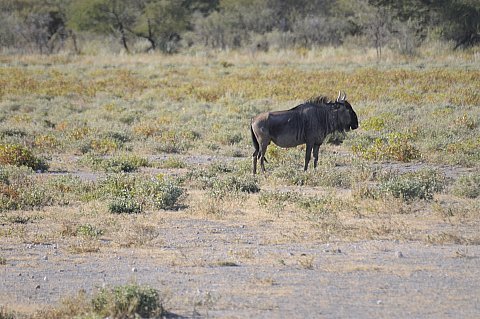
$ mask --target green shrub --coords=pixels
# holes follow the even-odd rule
[[[40,207],[52,204],[54,200],[48,189],[39,183],[39,179],[36,179],[32,170],[26,167],[6,166],[4,167],[0,167],[0,210],[7,210],[30,209],[36,207]]]
[[[255,193],[260,191],[260,187],[258,186],[258,182],[256,178],[249,175],[241,177],[238,177],[234,175],[228,175],[224,177],[217,177],[212,180],[210,191],[212,196],[221,198],[225,197],[229,195],[233,195],[237,194],[241,192],[246,193]]]
[[[463,175],[458,178],[453,185],[453,194],[463,197],[472,198],[476,198],[480,196],[480,173],[473,173],[468,175]]]
[[[302,197],[296,202],[297,206],[309,213],[312,213],[318,216],[326,216],[332,213],[332,197]]]
[[[341,167],[336,167],[330,163],[319,163],[315,170],[310,166],[308,171],[303,171],[302,167],[297,163],[291,164],[286,163],[284,166],[281,165],[272,172],[272,176],[281,179],[290,185],[307,186],[313,186],[334,187],[347,188],[351,186],[352,180],[352,173],[348,170]],[[313,161],[309,164],[313,167]]]
[[[161,317],[164,313],[164,309],[160,300],[158,291],[152,288],[140,286],[134,284],[130,284],[109,289],[103,289],[92,299],[92,303],[94,312],[103,318],[107,317],[114,318],[152,318]]]
[[[401,198],[405,200],[411,200],[416,198],[428,200],[432,199],[435,192],[439,192],[444,188],[445,182],[445,177],[434,170],[427,169],[418,172],[408,173],[401,175],[393,175],[388,177],[380,183],[379,188],[382,193],[391,195],[397,198]]]
[[[139,185],[139,194],[153,204],[153,207],[159,209],[170,209],[174,208],[177,202],[184,192],[182,188],[178,186],[176,182],[168,179],[158,178],[153,178]]]
[[[133,172],[138,170],[138,168],[148,166],[149,164],[147,159],[133,155],[129,156],[125,156],[115,157],[105,160],[102,166],[106,172]]]
[[[129,195],[125,193],[125,196],[117,197],[115,197],[109,201],[108,209],[110,213],[119,214],[124,214],[124,213],[128,214],[139,213],[143,212],[143,207],[133,198]]]
[[[155,177],[135,176],[122,173],[120,174],[114,174],[109,176],[102,182],[97,191],[97,198],[105,198],[110,199],[109,206],[109,211],[113,213],[138,213],[143,212],[145,208],[156,209],[173,209],[185,191],[178,185],[178,181],[164,178],[161,176]]]
[[[28,149],[20,145],[16,144],[0,144],[0,164],[3,165],[26,166],[31,168],[35,171],[45,171],[48,169],[48,165],[41,159],[34,156],[32,152]]]
[[[107,158],[98,157],[90,153],[82,157],[80,161],[82,164],[86,165],[95,170],[101,170],[107,172],[115,173],[126,172],[135,172],[141,167],[149,166],[149,163],[147,159],[134,155],[124,155]]]
[[[99,182],[95,191],[96,198],[125,197],[125,194],[133,194],[135,189],[138,182],[136,176],[123,173],[116,173],[114,174],[108,174],[107,177]]]
[[[147,286],[142,286],[135,284],[129,284],[110,288],[104,288],[100,290],[92,297],[87,296],[86,292],[82,290],[75,296],[64,298],[58,306],[41,309],[31,316],[33,318],[64,318],[93,319],[110,318],[121,319],[154,318],[164,318],[167,313],[164,309],[158,291]],[[0,305],[0,319],[4,319],[17,318],[16,314],[7,312]],[[22,319],[26,315],[21,315]]]
[[[263,191],[259,193],[258,201],[260,206],[276,212],[282,212],[285,207],[287,203],[296,201],[299,197],[298,194],[290,192],[267,191]]]
[[[103,235],[104,231],[90,224],[84,224],[78,226],[76,232],[77,235],[90,238],[96,238],[102,235]]]
[[[379,117],[373,116],[362,121],[361,125],[364,130],[371,131],[381,131],[385,126],[385,120],[381,117]]]
[[[156,147],[155,146],[156,151],[160,152],[171,153],[181,153],[185,152],[192,147],[194,141],[198,139],[200,136],[197,132],[191,131],[167,130],[169,131],[163,131],[160,135],[155,137]]]
[[[53,198],[55,203],[61,205],[67,205],[75,201],[79,201],[84,200],[87,195],[91,193],[95,186],[94,183],[83,180],[77,176],[65,175],[58,176],[53,176],[49,178],[44,185],[46,190],[51,194]]]
[[[391,133],[384,137],[375,138],[365,137],[352,146],[352,150],[358,155],[368,160],[394,160],[404,162],[409,162],[420,157],[420,152],[411,142],[411,137],[406,134],[398,133]]]
[[[207,169],[191,170],[187,173],[187,179],[194,183],[196,187],[203,189],[207,189],[217,193],[220,195],[225,195],[229,192],[237,193],[239,192],[254,193],[259,191],[258,181],[255,177],[251,176],[251,161],[243,161],[234,165],[223,163],[217,163],[210,165]]]
[[[160,165],[160,167],[165,168],[171,168],[169,169],[178,168],[185,168],[187,165],[184,161],[179,158],[175,157],[168,157],[168,158],[162,161]]]

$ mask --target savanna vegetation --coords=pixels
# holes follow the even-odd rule
[[[374,239],[479,245],[480,237],[473,229],[478,226],[480,207],[480,57],[478,49],[478,6],[475,1],[341,1],[33,1],[2,1],[0,73],[0,242],[10,244],[60,242],[69,255],[108,253],[115,249],[136,248],[161,249],[164,240],[159,226],[167,219],[220,220],[262,228],[262,223],[271,222],[268,233],[258,235],[263,244],[370,240]],[[250,119],[259,112],[290,108],[317,94],[335,98],[339,89],[347,92],[347,98],[359,116],[360,128],[345,135],[330,136],[328,144],[322,146],[318,169],[303,172],[303,147],[286,150],[270,145],[267,155],[267,175],[251,175]],[[36,313],[37,317],[106,317],[160,316],[165,313],[157,290],[141,286],[129,285],[102,289],[91,298],[82,294],[54,309]],[[252,262],[252,253],[236,252],[236,261],[215,261],[204,265],[230,265]],[[0,317],[15,318],[16,314],[0,307]],[[0,265],[8,264],[10,259],[0,255]],[[303,263],[306,270],[313,266],[309,259]],[[462,15],[464,19],[451,19],[452,15]],[[134,308],[144,300],[147,306]]]
[[[374,47],[379,58],[386,47],[403,54],[412,55],[418,54],[418,45],[435,41],[446,41],[452,48],[468,48],[480,42],[480,6],[476,0],[444,0],[440,1],[410,0],[395,1],[387,0],[300,0],[296,1],[274,0],[217,0],[213,1],[197,0],[138,0],[134,1],[116,0],[4,0],[0,5],[2,24],[0,28],[0,45],[5,52],[20,53],[54,53],[63,51],[88,54],[99,52],[145,52],[160,51],[165,53],[194,52],[201,48],[226,50],[243,48],[253,52],[292,48],[311,48],[320,46],[352,44],[363,48]]]

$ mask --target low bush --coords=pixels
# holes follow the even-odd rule
[[[155,209],[170,209],[174,208],[178,201],[180,197],[184,194],[184,190],[178,186],[177,182],[167,179],[156,177],[158,178],[153,178],[146,182],[139,184],[139,194],[146,199],[147,204],[149,201]]]
[[[237,194],[241,192],[246,193],[256,193],[260,191],[260,187],[258,185],[258,181],[255,177],[247,175],[247,176],[240,177],[233,175],[229,175],[225,177],[218,177],[214,178],[211,182],[211,186],[210,191],[212,196],[222,198],[231,195]]]
[[[472,198],[476,198],[480,196],[480,173],[471,173],[473,174],[464,175],[460,176],[454,183],[452,189],[453,194],[463,197]]]
[[[193,142],[197,140],[200,136],[197,132],[191,131],[168,130],[161,132],[160,136],[155,136],[154,139],[156,146],[155,148],[157,152],[172,153],[183,153],[192,148]]]
[[[26,167],[6,166],[0,168],[0,210],[33,209],[31,208],[45,206],[51,204],[53,200],[52,196],[46,187],[39,185],[38,181],[35,178],[34,173],[31,169]]]
[[[142,286],[135,284],[128,284],[109,288],[104,288],[98,291],[93,297],[89,297],[84,291],[80,291],[76,296],[65,298],[60,305],[55,307],[45,308],[32,315],[31,318],[51,318],[55,319],[66,318],[100,319],[101,318],[133,319],[140,318],[164,318],[167,313],[163,307],[160,294],[156,289],[146,286]],[[10,319],[16,318],[15,314],[4,311],[0,306],[0,318]]]
[[[184,161],[179,158],[175,157],[168,157],[168,158],[164,160],[160,163],[160,167],[165,168],[169,168],[173,169],[177,168],[185,168],[187,165]]]
[[[16,144],[0,144],[0,164],[3,165],[26,166],[29,167],[35,171],[47,171],[48,167],[47,163],[43,160],[33,155],[33,153],[28,149],[20,145]]]
[[[441,191],[445,185],[445,177],[434,170],[427,169],[416,172],[403,174],[404,175],[390,175],[380,182],[379,189],[381,193],[391,195],[397,198],[400,198],[406,200],[411,200],[416,198],[421,199],[429,200],[433,198],[434,193]]]
[[[96,192],[96,198],[102,198],[109,199],[109,211],[112,213],[138,213],[142,212],[146,209],[171,209],[175,207],[185,191],[180,187],[178,181],[165,178],[161,176],[154,177],[136,176],[121,173],[111,175],[101,182]]]
[[[89,238],[96,238],[102,235],[103,235],[104,231],[91,224],[82,224],[77,227],[76,232],[77,235]]]
[[[351,186],[352,182],[352,172],[341,167],[336,167],[332,164],[319,163],[317,169],[310,168],[305,172],[299,165],[293,164],[285,164],[285,166],[280,166],[272,172],[272,176],[281,179],[290,185],[307,186],[315,186],[332,187],[347,188]],[[312,161],[309,166],[313,166]]]
[[[379,137],[375,138],[369,137],[365,137],[352,146],[352,150],[358,155],[368,160],[394,160],[404,162],[409,162],[420,157],[421,156],[420,152],[411,142],[411,138],[407,134],[397,133],[391,133],[384,137]]]
[[[362,122],[362,127],[364,130],[371,131],[381,131],[385,126],[385,121],[382,117],[378,117],[374,116],[366,119],[363,121]]]
[[[295,193],[289,192],[267,191],[261,191],[258,200],[260,206],[276,212],[277,214],[282,211],[283,211],[285,207],[288,203],[297,201],[299,199],[299,195]]]
[[[260,189],[257,178],[247,173],[245,170],[250,170],[250,168],[245,167],[241,164],[236,166],[229,165],[222,163],[210,165],[207,169],[196,170],[192,170],[187,174],[187,178],[195,184],[195,186],[209,191],[211,196],[222,198],[231,195],[237,195],[240,193],[256,193],[260,191]]]
[[[106,172],[132,172],[136,171],[141,167],[149,166],[149,163],[147,159],[133,155],[128,156],[123,156],[115,157],[105,160],[102,166]]]
[[[302,197],[296,202],[297,206],[309,213],[313,213],[317,216],[326,216],[331,215],[333,211],[332,208],[332,198],[328,196],[326,197]]]
[[[113,318],[150,318],[160,316],[162,316],[165,312],[160,299],[158,291],[150,287],[140,286],[133,284],[106,289],[102,289],[92,300],[92,303],[94,312],[104,318],[108,317]]]
[[[87,154],[80,159],[80,163],[85,165],[95,170],[99,170],[107,172],[115,173],[126,172],[133,172],[137,171],[140,167],[144,167],[149,166],[149,161],[145,158],[134,155],[125,155],[115,156],[108,158],[99,157],[92,154]]]
[[[143,209],[142,205],[140,204],[133,198],[130,195],[126,194],[125,196],[121,197],[114,197],[114,198],[110,200],[108,207],[109,212],[113,213],[114,214],[122,214],[126,213],[127,214],[140,213],[144,210]]]

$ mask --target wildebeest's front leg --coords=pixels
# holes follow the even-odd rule
[[[314,168],[316,169],[318,161],[319,153],[320,144],[316,144],[314,145],[313,146],[313,150],[314,164]]]
[[[312,149],[313,145],[307,143],[306,145],[305,162],[304,171],[307,171],[308,165],[311,158]]]

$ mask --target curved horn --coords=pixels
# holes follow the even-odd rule
[[[344,91],[343,94],[342,101],[345,101],[347,96],[346,97],[346,93]]]
[[[338,98],[337,96],[336,102],[340,102],[341,100],[341,91],[338,92]]]

